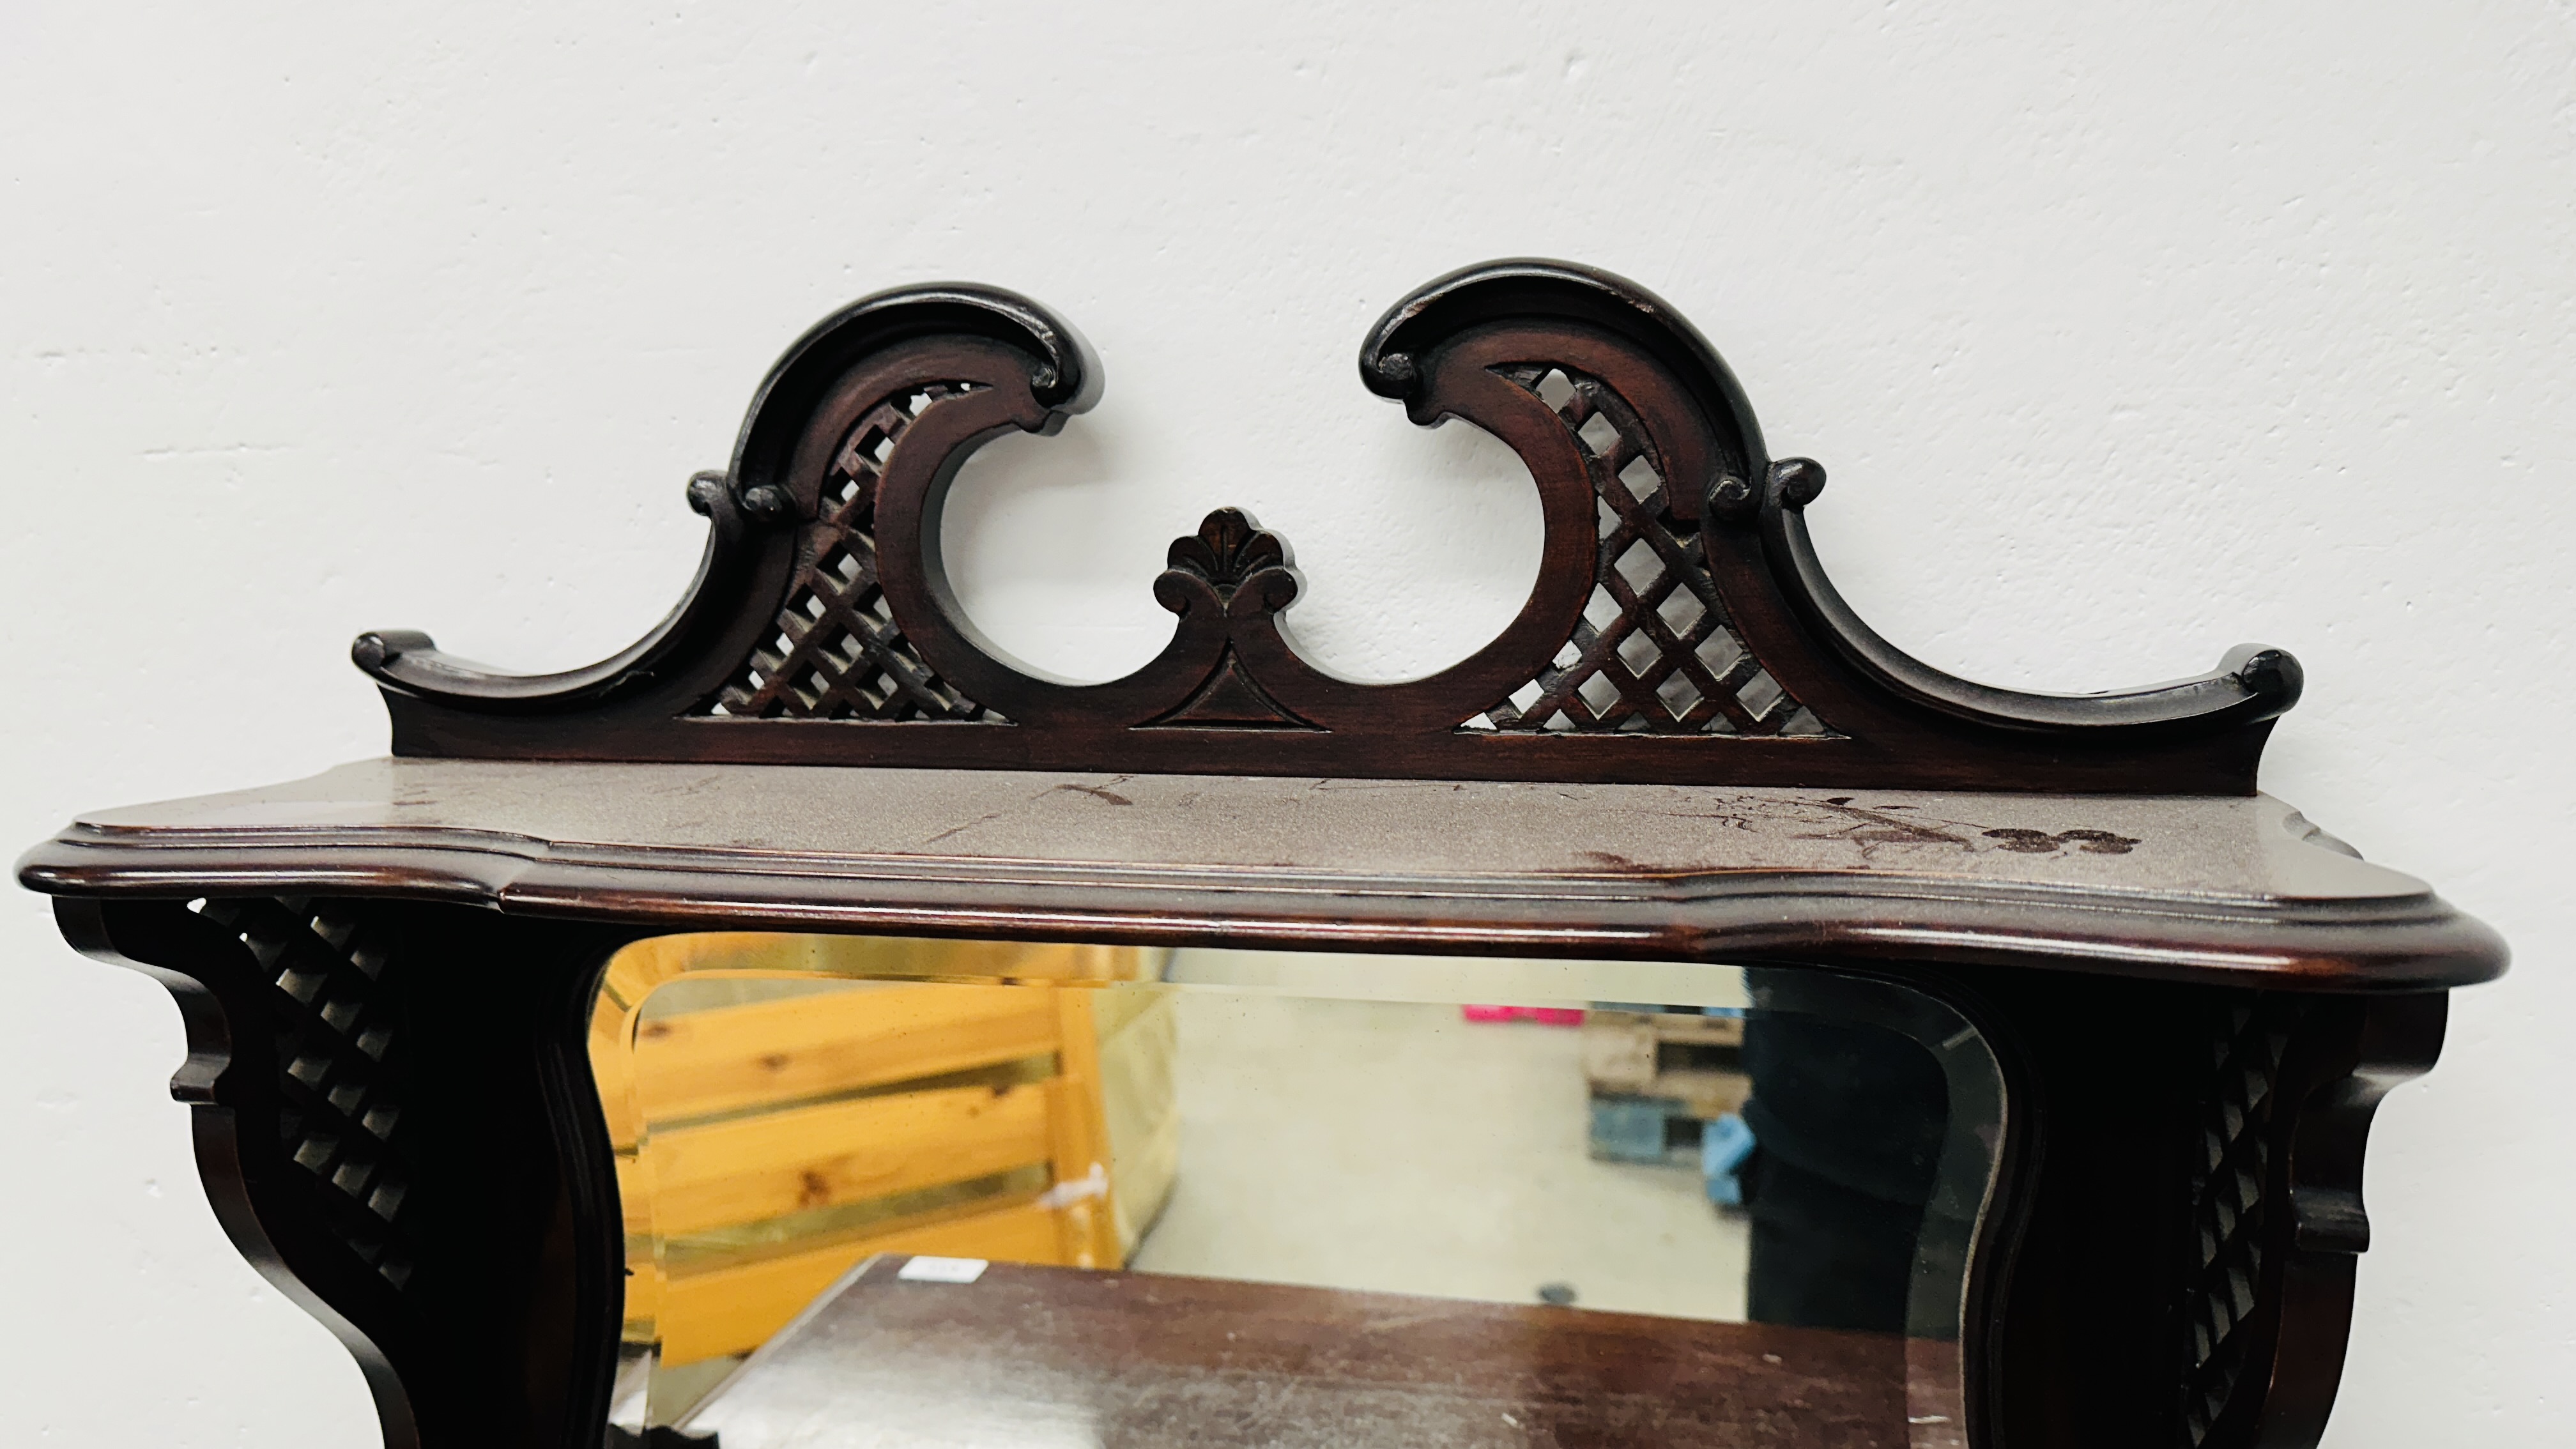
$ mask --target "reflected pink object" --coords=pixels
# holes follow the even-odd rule
[[[1529,1021],[1552,1026],[1579,1026],[1584,1018],[1584,1010],[1577,1008],[1550,1008],[1517,1006],[1471,1005],[1461,1006],[1462,1017],[1469,1022],[1492,1022]]]

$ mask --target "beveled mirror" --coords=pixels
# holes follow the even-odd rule
[[[1972,1025],[1936,1001],[1897,985],[1830,973],[1617,961],[1483,960],[721,934],[656,938],[621,950],[605,975],[591,1042],[627,1222],[624,1378],[612,1422],[636,1435],[671,1427],[730,1446],[1594,1442],[1964,1444],[1958,1334],[1968,1258],[2005,1134],[2000,1073]]]

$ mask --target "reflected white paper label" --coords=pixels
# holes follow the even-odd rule
[[[930,1256],[916,1256],[909,1259],[896,1274],[900,1280],[954,1284],[970,1284],[978,1280],[989,1264],[984,1259]]]

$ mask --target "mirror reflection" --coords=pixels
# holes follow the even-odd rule
[[[1967,1022],[1929,996],[1825,971],[1637,962],[1486,960],[754,934],[703,934],[642,941],[611,961],[593,1018],[592,1059],[618,1162],[627,1244],[626,1342],[613,1421],[623,1442],[768,1446],[1639,1444],[1963,1445],[1957,1340],[1969,1245],[1990,1189],[2004,1106],[1991,1054]]]

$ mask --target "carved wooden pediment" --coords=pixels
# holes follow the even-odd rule
[[[398,754],[447,756],[1492,779],[2165,793],[2251,793],[2263,739],[2300,692],[2300,667],[2282,650],[2239,647],[2207,676],[2139,690],[2067,697],[1985,688],[1909,658],[1861,622],[1824,575],[1806,528],[1826,475],[1812,460],[1770,458],[1745,395],[1714,349],[1663,301],[1624,279],[1558,262],[1505,261],[1464,269],[1408,295],[1372,328],[1359,354],[1362,382],[1423,425],[1460,418],[1502,439],[1529,469],[1545,520],[1542,563],[1528,598],[1506,629],[1467,658],[1418,680],[1369,684],[1335,676],[1300,653],[1286,620],[1301,587],[1288,544],[1236,509],[1220,509],[1173,547],[1153,592],[1178,623],[1158,657],[1122,679],[1066,684],[1014,661],[973,629],[943,572],[938,536],[948,486],[978,446],[1013,429],[1050,435],[1097,399],[1099,368],[1074,330],[1025,297],[964,284],[898,289],[855,303],[799,340],[758,389],[729,469],[694,478],[687,496],[711,527],[698,580],[661,627],[611,660],[560,675],[504,676],[449,658],[418,632],[369,632],[352,651],[386,693]]]

